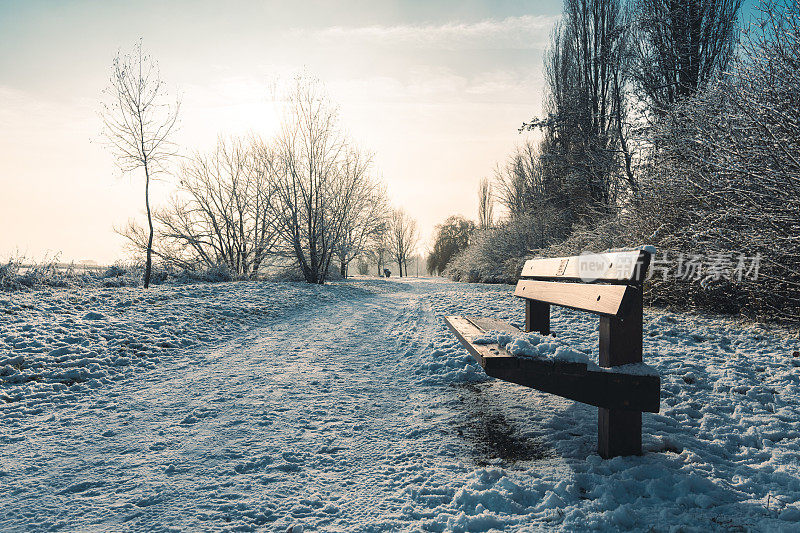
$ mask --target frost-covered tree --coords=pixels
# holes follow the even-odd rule
[[[456,215],[448,217],[443,223],[436,226],[433,248],[427,258],[426,265],[429,274],[441,274],[454,256],[468,247],[476,227],[472,221]]]
[[[747,278],[735,286],[716,279],[683,295],[698,301],[704,297],[717,308],[724,307],[757,315],[796,321],[800,313],[800,198],[800,58],[800,8],[795,1],[764,3],[758,23],[745,35],[742,57],[733,63],[727,76],[710,83],[693,97],[683,100],[656,122],[654,133],[658,148],[649,166],[643,190],[632,211],[641,233],[664,248],[704,254],[720,251],[748,257],[762,256],[758,280]]]

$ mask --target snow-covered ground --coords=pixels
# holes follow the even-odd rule
[[[719,318],[646,310],[645,360],[662,374],[662,412],[643,415],[645,455],[604,461],[596,455],[596,408],[487,378],[447,330],[441,318],[448,314],[480,314],[521,322],[522,306],[507,287],[420,280],[354,280],[321,287],[302,284],[250,283],[47,291],[0,294],[0,531],[148,530],[315,531],[479,531],[506,530],[799,531],[800,523],[800,357],[792,357],[800,342],[781,330]],[[560,339],[597,356],[596,319],[586,314],[555,310],[552,324]]]

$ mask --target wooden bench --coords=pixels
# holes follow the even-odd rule
[[[494,330],[520,335],[521,331],[507,323],[491,318],[448,316],[446,322],[455,335],[484,369],[487,375],[598,407],[598,452],[603,458],[641,454],[642,412],[658,412],[660,405],[660,379],[657,375],[629,372],[614,367],[642,362],[643,281],[651,259],[651,253],[642,249],[562,258],[533,259],[526,262],[514,294],[525,300],[525,331],[550,335],[550,305],[562,306],[599,315],[599,365],[512,356],[497,344],[478,344],[471,341],[487,331]]]

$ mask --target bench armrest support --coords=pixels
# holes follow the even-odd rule
[[[525,332],[537,332],[543,335],[550,335],[550,304],[538,301],[525,299]]]

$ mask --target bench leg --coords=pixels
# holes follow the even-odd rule
[[[642,451],[642,413],[638,411],[598,408],[598,454],[605,459],[618,456],[641,455]]]
[[[642,294],[639,290],[625,315],[621,318],[601,316],[599,327],[599,363],[602,368],[642,362],[642,341],[643,329]],[[642,415],[641,411],[598,408],[598,453],[604,458],[629,455],[640,455],[642,451]]]
[[[543,335],[550,335],[550,305],[546,303],[525,299],[525,332],[538,332]]]

